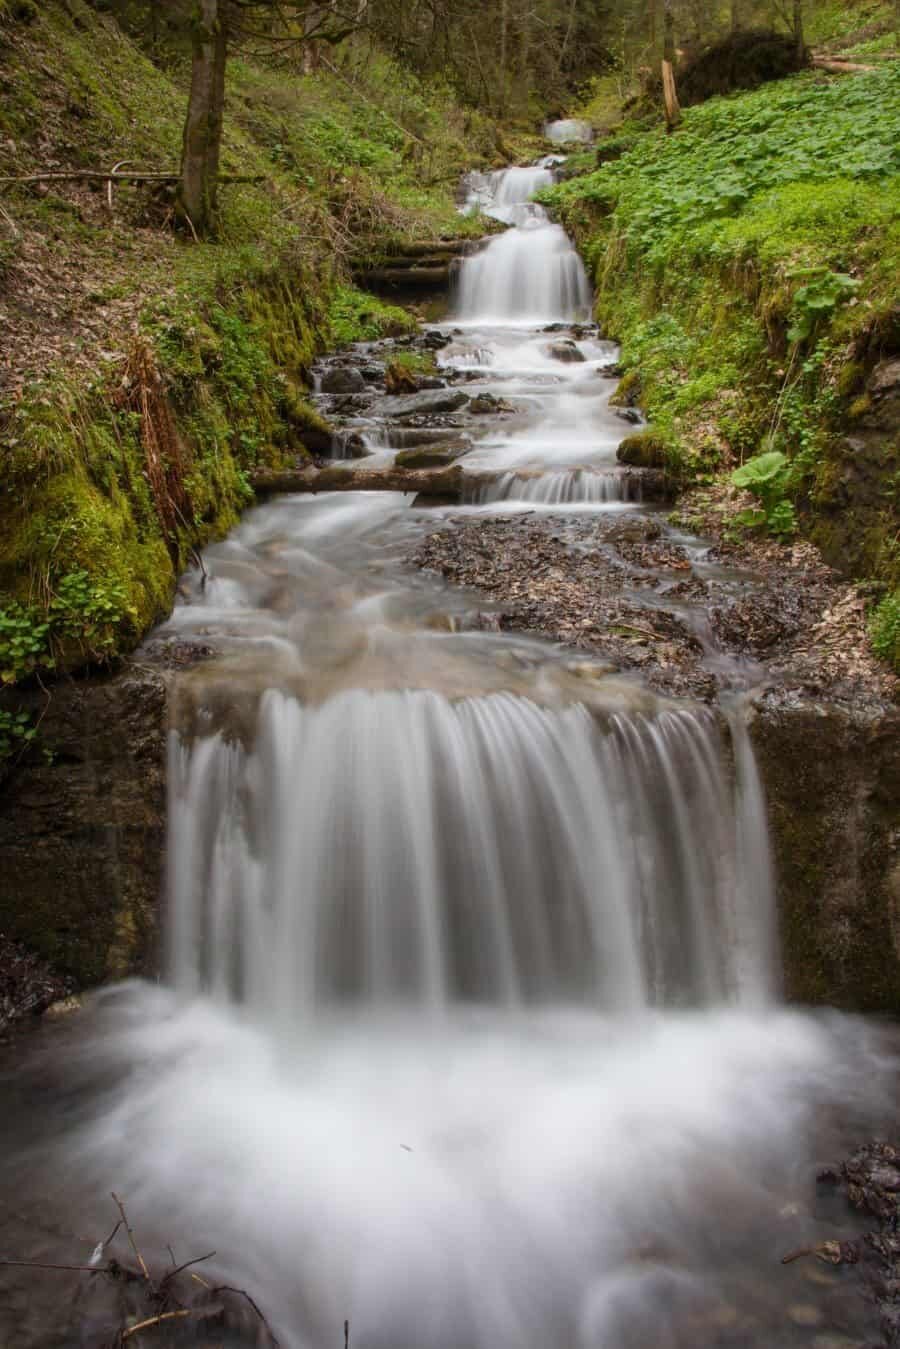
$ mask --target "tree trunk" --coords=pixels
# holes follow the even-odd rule
[[[664,55],[662,65],[662,76],[667,132],[671,133],[681,120],[681,114],[677,93],[674,71],[676,51],[675,45],[673,0],[664,0]]]
[[[731,0],[731,30],[733,33],[738,31],[741,26],[741,4],[740,0]]]
[[[223,118],[225,69],[227,52],[227,19],[224,0],[197,0],[194,19],[191,84],[183,140],[181,172],[177,201],[178,211],[197,235],[209,233],[215,225],[220,152]]]
[[[806,49],[804,40],[802,6],[802,0],[793,0],[793,26],[798,64],[804,61]]]

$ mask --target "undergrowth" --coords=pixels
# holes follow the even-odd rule
[[[677,134],[667,137],[660,129],[634,135],[622,155],[541,195],[576,235],[597,284],[597,318],[621,343],[626,380],[636,384],[669,468],[685,484],[706,481],[749,460],[778,465],[777,498],[743,514],[743,525],[787,536],[798,526],[811,533],[853,574],[892,580],[900,567],[896,535],[897,442],[882,427],[877,472],[864,470],[847,434],[874,435],[878,413],[865,392],[868,374],[878,359],[899,348],[896,277],[900,274],[900,64],[850,79],[808,74],[689,109]]]

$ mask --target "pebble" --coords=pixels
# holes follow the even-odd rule
[[[797,1326],[811,1327],[820,1325],[824,1319],[823,1314],[818,1308],[810,1304],[794,1304],[787,1309],[788,1318]]]

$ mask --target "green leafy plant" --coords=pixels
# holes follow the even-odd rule
[[[860,282],[850,275],[828,271],[811,280],[797,291],[794,297],[791,315],[792,321],[787,333],[788,340],[792,343],[802,342],[809,338],[822,320],[829,318],[840,304],[850,299],[859,288]]]
[[[779,451],[769,451],[752,458],[733,472],[731,476],[732,485],[750,492],[760,501],[760,509],[742,512],[737,521],[749,527],[758,527],[764,525],[774,534],[787,535],[793,532],[796,526],[794,507],[785,495],[788,482],[789,462],[784,454]]]
[[[26,677],[38,668],[52,668],[53,663],[49,649],[49,635],[50,625],[37,611],[15,603],[0,611],[0,683],[11,684]]]
[[[26,711],[11,711],[0,709],[0,768],[8,760],[34,742],[37,736],[37,728],[33,723],[31,715]]]
[[[868,625],[873,648],[878,656],[885,660],[900,673],[900,589],[895,589],[892,593],[885,597],[873,612]]]
[[[102,658],[115,649],[117,627],[130,616],[124,586],[117,582],[97,580],[84,569],[71,572],[61,579],[49,607],[51,629],[54,637],[77,640],[92,656]]]

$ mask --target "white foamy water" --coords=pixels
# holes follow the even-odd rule
[[[469,202],[513,226],[479,252],[461,261],[454,315],[463,323],[510,323],[528,326],[558,320],[587,319],[590,311],[591,291],[582,261],[562,228],[549,222],[545,211],[530,200],[536,192],[553,182],[553,170],[539,166],[528,168],[514,168],[478,178],[470,187]]]
[[[531,476],[523,474],[507,473],[479,489],[478,500],[483,503],[519,501],[545,506],[618,503],[641,500],[640,483],[627,475],[613,472],[605,473],[579,469],[568,472],[545,472]]]

